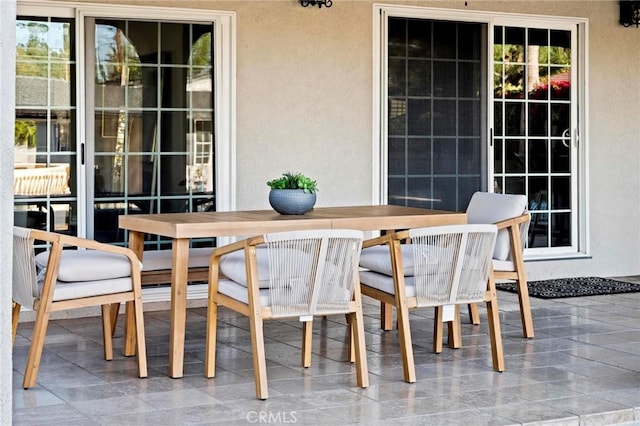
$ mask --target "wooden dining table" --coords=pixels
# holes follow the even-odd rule
[[[383,231],[442,225],[462,224],[467,222],[466,213],[390,205],[370,205],[366,206],[318,207],[302,215],[281,215],[272,210],[146,214],[125,215],[119,216],[119,228],[129,231],[129,246],[144,263],[144,243],[145,233],[172,238],[171,304],[170,323],[169,376],[173,378],[183,377],[183,366],[186,320],[189,245],[192,238],[220,237],[245,237],[275,232],[320,229],[356,229],[364,231]],[[125,354],[130,355],[135,351],[131,333],[127,333],[125,344]]]

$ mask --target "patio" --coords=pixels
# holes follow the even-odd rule
[[[370,388],[357,388],[354,368],[344,361],[346,355],[344,318],[336,317],[314,322],[313,365],[307,370],[300,369],[300,322],[272,321],[265,323],[270,399],[262,401],[255,399],[248,320],[222,307],[221,313],[217,373],[214,379],[203,378],[204,344],[206,309],[199,306],[188,310],[184,379],[167,378],[168,358],[169,311],[145,312],[149,368],[148,379],[136,378],[136,359],[121,357],[122,329],[117,333],[115,360],[103,361],[100,322],[96,317],[52,321],[49,329],[37,386],[26,391],[20,387],[28,348],[31,323],[20,324],[14,350],[13,423],[17,425],[52,424],[74,425],[149,424],[157,425],[210,424],[294,423],[304,425],[337,424],[470,425],[552,424],[573,425],[640,424],[640,293],[547,300],[531,298],[536,335],[534,339],[523,340],[516,295],[499,291],[499,305],[507,371],[498,374],[492,370],[485,312],[481,307],[482,325],[476,327],[463,321],[463,349],[445,349],[439,356],[431,352],[432,310],[412,311],[411,320],[418,382],[404,384],[396,331],[384,332],[379,329],[379,305],[364,297]],[[617,278],[640,283],[640,276]]]

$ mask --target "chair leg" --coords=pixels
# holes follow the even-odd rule
[[[313,321],[303,321],[302,336],[303,340],[302,345],[302,356],[301,363],[303,368],[307,368],[311,366],[312,344],[312,339]]]
[[[434,320],[433,343],[433,349],[434,353],[442,353],[443,341],[443,306],[436,306],[434,309]]]
[[[411,336],[408,309],[405,301],[398,301],[396,306],[398,326],[400,342],[400,348],[402,356],[404,378],[407,383],[413,383],[416,381],[414,357],[413,356],[412,340]]]
[[[20,304],[14,302],[12,309],[12,345],[16,344],[15,343],[15,337],[16,339],[18,325],[21,306]]]
[[[120,305],[120,303],[115,303],[110,305],[111,325],[111,332],[112,336],[114,336],[116,331],[118,316]]]
[[[253,312],[250,316],[250,326],[253,351],[254,381],[255,380],[256,395],[258,399],[264,400],[268,399],[267,373],[266,366],[266,357],[264,344],[263,321],[259,312]]]
[[[207,314],[206,336],[205,347],[205,377],[210,378],[215,377],[216,350],[217,340],[217,318],[218,308],[217,303],[210,299],[208,303]]]
[[[523,336],[526,338],[534,338],[534,332],[532,316],[527,282],[524,274],[518,272],[518,277],[516,284],[518,294],[522,326],[523,330]]]
[[[357,301],[358,306],[356,312],[351,317],[351,334],[353,337],[353,341],[351,345],[355,350],[355,357],[357,380],[358,387],[367,388],[369,385],[368,370],[365,341],[364,324],[361,302]]]
[[[494,370],[501,372],[505,370],[503,348],[497,303],[489,301],[491,302],[487,302],[487,309],[491,344],[492,354],[492,362]]]
[[[393,306],[390,304],[381,302],[381,314],[380,312],[381,320],[381,326],[382,330],[388,331],[392,330],[393,326]]]
[[[468,305],[469,314],[470,322],[475,325],[479,325],[480,323],[480,317],[477,304],[473,303]]]
[[[349,347],[348,346],[349,355],[349,359],[348,359],[350,363],[356,363],[356,354],[354,336],[355,331],[354,330],[354,326],[353,320],[351,314],[345,314],[345,318],[347,322],[348,341]]]
[[[461,327],[460,312],[459,305],[455,305],[454,310],[455,310],[454,317],[453,321],[447,322],[448,328],[448,347],[452,349],[462,348],[462,338],[461,334],[462,332]]]
[[[139,374],[139,378],[145,378],[148,376],[147,367],[147,362],[146,345],[144,325],[143,306],[143,302],[141,296],[139,295],[133,302],[136,337],[137,355]]]
[[[45,307],[41,305],[38,309],[34,326],[31,345],[29,351],[23,382],[23,388],[27,389],[35,386],[37,376],[40,364],[44,343],[50,315],[45,309]]]
[[[111,312],[111,305],[102,305],[101,308],[102,315],[103,335],[103,344],[104,356],[105,360],[110,361],[113,359],[112,329]]]
[[[501,372],[505,370],[504,357],[498,306],[495,285],[492,277],[491,276],[488,283],[488,296],[486,299],[487,312],[491,346],[492,354],[492,358],[493,370]]]

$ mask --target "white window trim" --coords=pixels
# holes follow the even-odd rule
[[[387,17],[402,17],[484,23],[488,24],[489,46],[493,46],[493,26],[501,25],[539,26],[556,29],[577,28],[578,40],[578,54],[575,80],[578,84],[578,92],[581,96],[578,100],[578,128],[573,142],[578,144],[576,172],[577,186],[576,208],[577,214],[577,250],[567,251],[561,248],[553,248],[533,254],[525,252],[525,260],[568,259],[590,257],[589,218],[589,182],[587,168],[589,163],[588,98],[588,20],[584,18],[564,17],[464,10],[378,4],[373,4],[373,60],[372,181],[372,199],[375,205],[386,203],[387,195],[387,148],[386,128],[387,104],[385,96],[387,83],[385,50]],[[487,173],[487,183],[492,181],[493,170],[492,153],[489,149]],[[487,104],[488,124],[493,123],[492,107]],[[492,66],[492,50],[488,49],[487,68]],[[490,69],[487,69],[487,88],[492,86]],[[491,131],[493,125],[487,125],[487,132]],[[490,140],[488,133],[485,140]]]

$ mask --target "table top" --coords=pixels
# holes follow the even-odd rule
[[[370,205],[366,206],[324,207],[315,208],[303,215],[281,215],[272,210],[259,210],[215,212],[176,213],[119,215],[119,228],[174,238],[193,238],[227,236],[246,236],[283,231],[340,228],[357,229],[365,231],[403,229],[425,226],[446,225],[466,223],[466,213],[390,205]]]

